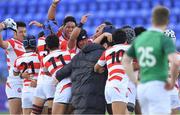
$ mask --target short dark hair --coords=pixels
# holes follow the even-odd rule
[[[138,26],[134,28],[135,33],[136,35],[136,37],[142,33],[142,32],[147,31],[145,30],[147,29],[142,26]]]
[[[113,32],[112,36],[114,44],[122,44],[126,42],[127,41],[127,37],[125,32],[121,29],[118,29],[114,32]]]
[[[167,25],[169,21],[169,12],[168,8],[167,8],[163,6],[157,6],[153,9],[152,16],[152,20],[153,24],[161,26],[162,25]]]
[[[65,26],[67,22],[74,22],[75,24],[76,25],[77,25],[76,20],[73,16],[69,16],[65,17],[63,21],[63,25]]]
[[[21,21],[17,21],[16,24],[17,24],[17,28],[20,27],[26,27],[26,24],[25,23]]]
[[[56,34],[52,34],[48,36],[47,36],[45,41],[46,43],[46,44],[50,50],[53,50],[59,48],[59,39],[57,35]]]

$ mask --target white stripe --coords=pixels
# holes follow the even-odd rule
[[[46,40],[38,40],[38,46],[41,46],[46,44],[45,41]]]
[[[123,66],[121,65],[115,65],[109,68],[108,69],[109,73],[110,72],[116,69],[120,69],[124,70]]]
[[[104,61],[100,60],[98,60],[98,64],[103,67],[106,63],[106,61],[102,60]]]

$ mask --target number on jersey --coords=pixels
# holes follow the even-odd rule
[[[156,59],[154,55],[152,53],[154,49],[151,47],[139,47],[138,49],[138,53],[140,53],[139,63],[141,67],[153,67],[156,63]]]
[[[47,61],[51,62],[54,68],[57,68],[56,61],[54,60],[60,60],[63,65],[66,65],[65,61],[62,55],[62,54],[57,57],[52,57]]]
[[[115,51],[110,54],[110,55],[112,58],[112,64],[116,63],[114,62],[120,63],[122,60],[123,55],[125,51],[124,50],[120,50],[116,52]]]
[[[23,71],[21,72],[24,73],[28,68],[29,66],[31,69],[32,74],[35,74],[34,64],[33,61],[31,61],[28,63],[22,62],[20,65],[24,67]]]

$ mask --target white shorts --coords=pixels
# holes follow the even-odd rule
[[[170,95],[171,101],[171,109],[175,109],[179,107],[180,107],[180,100],[178,94],[176,95]]]
[[[35,90],[34,96],[37,97],[38,97],[45,100],[50,98],[54,98],[55,89],[56,89],[55,85],[43,84],[38,84]]]
[[[14,84],[11,82],[12,83],[6,82],[6,90],[5,88],[6,94],[8,99],[13,98],[21,98],[22,93],[22,89],[23,85],[21,84]]]
[[[64,103],[69,103],[70,102],[71,94],[71,83],[68,83],[64,85],[60,83],[62,82],[58,83],[58,85],[57,85],[55,94],[54,99],[54,104],[55,102]]]
[[[130,81],[129,80],[128,93],[128,101],[129,103],[133,103],[135,105],[136,98],[137,90],[136,86]]]
[[[115,79],[110,81],[108,80],[106,81],[105,92],[105,97],[107,104],[111,104],[113,102],[118,101],[127,103],[128,102],[127,98],[128,100],[128,85],[129,81],[128,77],[124,77],[121,81]]]
[[[159,81],[151,81],[143,84],[139,84],[137,88],[137,93],[139,101],[141,108],[142,114],[170,114],[171,112],[171,108],[169,92],[164,88],[165,86],[165,82]]]
[[[22,92],[22,100],[21,98],[22,102],[22,108],[32,108],[32,104],[34,103],[32,103],[34,95],[34,92]]]

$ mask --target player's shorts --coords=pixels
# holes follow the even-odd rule
[[[15,84],[11,82],[12,83],[6,82],[6,91],[5,89],[6,93],[8,99],[15,98],[21,98],[22,93],[22,89],[23,85],[21,84]]]
[[[171,109],[175,109],[179,107],[180,107],[180,100],[178,95],[170,95],[171,101]]]
[[[143,115],[144,114],[170,114],[171,110],[170,98],[169,93],[165,88],[165,82],[159,81],[150,81],[148,82],[143,84],[139,84],[137,89],[137,93],[141,109]]]
[[[32,108],[32,104],[34,103],[32,103],[34,96],[34,92],[22,92],[22,100],[21,98],[22,102],[22,108]]]
[[[55,85],[47,84],[38,84],[35,90],[34,96],[37,97],[38,97],[45,100],[47,99],[54,98],[55,89],[56,89]]]
[[[120,81],[116,79],[112,79],[114,80],[109,81],[109,79],[107,80],[105,88],[105,97],[107,104],[111,104],[113,102],[118,101],[127,103],[128,101],[128,81],[129,83],[128,77],[125,77]]]
[[[63,84],[60,83],[62,82],[58,83],[58,85],[57,85],[55,94],[54,99],[54,103],[58,102],[59,103],[70,103],[71,95],[71,83]]]

